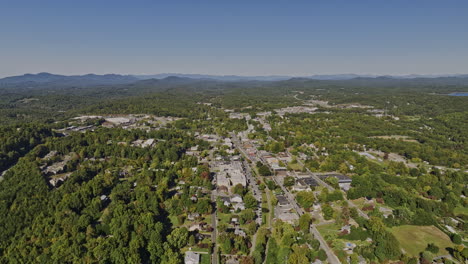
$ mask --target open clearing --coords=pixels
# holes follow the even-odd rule
[[[449,237],[444,233],[434,226],[422,226],[404,225],[400,226],[391,228],[391,231],[395,236],[400,243],[401,248],[403,248],[409,255],[413,256],[417,256],[420,252],[424,251],[427,246],[427,244],[432,243],[439,247],[439,251],[438,255],[444,255],[449,253],[444,249],[453,245]]]
[[[327,237],[336,238],[339,232],[340,228],[337,224],[333,223],[331,223],[329,224],[318,225],[317,227],[318,231],[322,234],[323,237],[327,239]]]
[[[468,217],[468,207],[465,207],[459,206],[454,209],[454,214],[458,216],[461,215],[467,215]]]
[[[410,142],[419,143],[417,140],[413,139],[408,136],[396,135],[391,135],[389,136],[374,136],[369,138],[373,138],[390,139],[401,140],[406,142]]]

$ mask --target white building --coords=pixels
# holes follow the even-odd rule
[[[243,201],[242,197],[240,195],[236,194],[234,194],[231,199],[231,202],[236,203],[242,203]]]
[[[200,254],[192,251],[188,251],[185,253],[185,257],[184,262],[186,264],[199,264],[200,260]]]

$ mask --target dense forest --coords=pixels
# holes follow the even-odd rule
[[[176,131],[164,131],[147,134],[140,131],[110,130],[101,130],[94,133],[79,134],[63,138],[51,137],[34,148],[4,175],[0,192],[2,212],[7,212],[1,219],[1,254],[5,263],[30,263],[96,262],[129,263],[152,262],[175,263],[171,259],[179,259],[179,246],[176,241],[179,234],[172,234],[168,213],[162,205],[168,198],[169,189],[182,174],[183,168],[196,166],[197,162],[183,154],[184,150],[195,142],[193,138]],[[137,140],[144,135],[157,139],[159,143],[152,149],[138,148],[117,144],[106,144],[110,141],[124,142]],[[60,160],[67,156],[71,157],[58,175],[49,176],[40,171],[42,166]],[[48,178],[70,173],[66,182],[58,188],[49,185]],[[53,150],[57,152],[54,157],[44,157]]]

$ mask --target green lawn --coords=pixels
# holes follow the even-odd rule
[[[200,248],[196,246],[191,247],[187,246],[183,248],[179,251],[184,254],[185,254],[185,252],[189,251],[193,251],[199,253],[201,254],[199,255],[206,255],[210,256],[210,254],[208,254],[209,250],[209,249],[204,248]],[[203,254],[203,252],[206,252],[206,254]]]
[[[390,229],[400,243],[401,248],[404,249],[406,253],[412,256],[418,256],[420,252],[424,251],[428,243],[433,243],[439,247],[439,251],[438,255],[444,255],[449,253],[444,249],[453,245],[449,237],[444,233],[440,230],[434,226],[420,226],[404,225],[402,226],[394,227]]]
[[[288,163],[289,168],[290,168],[295,171],[302,171],[303,167],[304,166],[302,166],[298,163]]]
[[[233,214],[227,213],[228,214],[222,213],[218,213],[217,216],[219,220],[219,225],[220,223],[224,223],[228,225],[229,225],[231,221],[231,219],[233,216]]]
[[[200,264],[210,264],[211,262],[211,255],[209,254],[201,254],[200,260]]]
[[[334,223],[329,223],[331,224],[326,224],[317,226],[318,231],[319,231],[324,238],[327,237],[336,238],[338,234],[341,227],[340,227]]]
[[[210,215],[204,215],[203,220],[205,222],[209,225],[213,224],[212,223],[212,216]]]

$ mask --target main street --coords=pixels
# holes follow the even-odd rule
[[[259,221],[258,223],[260,227],[262,224],[262,205],[261,207],[262,199],[262,193],[259,188],[257,183],[257,179],[253,176],[252,169],[253,165],[246,160],[244,160],[244,165],[249,186],[252,188],[253,194],[255,198],[259,201],[260,206],[256,210]],[[250,157],[246,155],[246,153],[242,147],[237,137],[234,133],[231,133],[231,140],[236,148],[237,148],[246,159],[255,160]],[[250,251],[250,255],[252,255],[255,249],[256,242],[258,229],[252,239],[252,246]],[[266,193],[267,201],[270,214],[271,216],[272,210],[271,201],[268,190]],[[265,223],[268,229],[272,228],[271,227],[271,219],[267,219],[267,223]]]
[[[316,228],[314,224],[310,225],[310,229],[314,236],[320,242],[320,246],[326,253],[329,263],[334,264],[341,264],[341,263],[335,254],[332,250],[328,245],[325,240]],[[274,175],[273,177],[272,177],[274,181],[282,190],[289,203],[292,205],[296,212],[300,216],[306,213],[297,203],[295,199],[293,194],[278,181]],[[248,157],[245,151],[242,146],[239,142],[238,138],[232,132],[231,136],[234,144],[245,157]],[[258,155],[258,150],[256,156],[257,160],[263,160]],[[264,162],[268,166],[271,168],[269,164]]]
[[[258,186],[257,181],[253,175],[251,167],[251,164],[246,160],[244,160],[243,163],[244,168],[246,173],[246,177],[248,185],[251,188],[253,196],[255,197],[257,201],[261,204],[262,200],[262,196]],[[231,142],[233,142],[233,144],[241,153],[245,158],[249,158],[248,157],[242,147],[237,137],[234,133],[231,133]],[[261,221],[262,217],[261,207],[259,207],[256,211],[257,216]],[[261,225],[261,222],[257,224]]]

